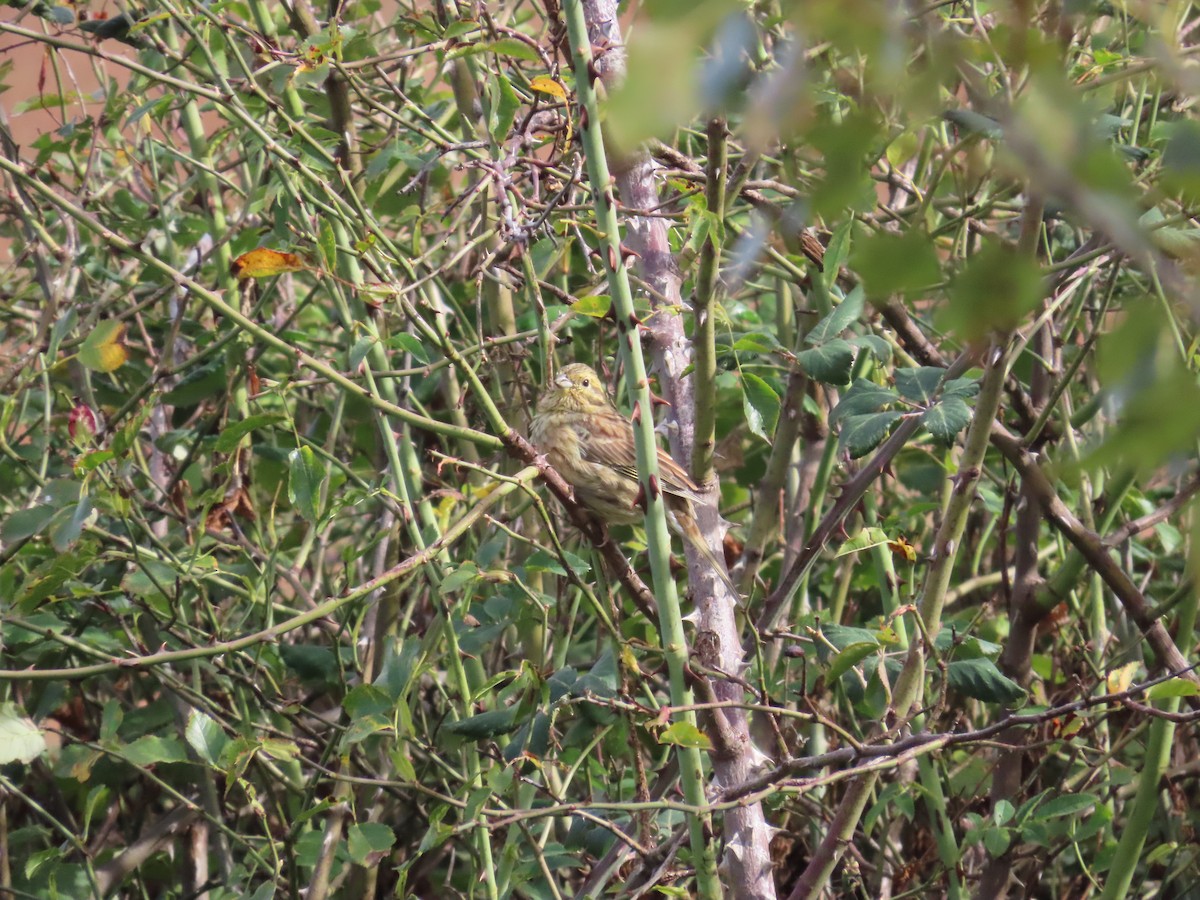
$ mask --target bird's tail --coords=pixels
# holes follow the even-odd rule
[[[680,513],[673,516],[677,529],[685,539],[706,561],[734,598],[741,599],[740,593],[732,581],[722,560],[718,560],[706,542],[695,519],[689,515]]]

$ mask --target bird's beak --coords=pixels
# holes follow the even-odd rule
[[[558,387],[564,389],[569,389],[572,387],[572,383],[569,378],[565,374],[560,372],[554,379],[554,384]]]

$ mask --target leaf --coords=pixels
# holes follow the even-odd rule
[[[549,75],[539,75],[530,80],[530,87],[533,91],[550,95],[559,100],[567,100],[567,93],[564,87],[557,81]]]
[[[1001,856],[1010,846],[1012,838],[1012,833],[1009,829],[1001,828],[989,828],[984,831],[983,838],[983,843],[988,852],[993,858]]]
[[[833,425],[850,416],[873,413],[898,400],[898,394],[889,388],[864,379],[856,379],[852,386],[844,393],[841,400],[830,414],[829,423]]]
[[[368,867],[375,867],[395,843],[395,835],[391,827],[381,823],[367,823],[350,825],[347,832],[349,854],[355,864]]]
[[[827,681],[832,682],[839,678],[857,664],[878,651],[880,646],[877,641],[853,643],[843,649],[836,654],[830,664],[827,673]]]
[[[279,413],[267,413],[250,416],[240,421],[229,424],[221,432],[216,442],[215,447],[216,452],[226,454],[232,453],[237,447],[243,438],[255,431],[283,421],[287,418]]]
[[[195,406],[221,392],[226,387],[226,363],[223,356],[188,372],[171,390],[163,394],[162,400],[165,404],[182,407]]]
[[[1141,665],[1140,661],[1134,661],[1114,669],[1107,673],[1106,680],[1106,685],[1108,693],[1119,693],[1128,689]]]
[[[229,741],[221,726],[210,716],[200,711],[192,709],[185,730],[185,739],[203,762],[215,767]]]
[[[684,721],[678,721],[658,734],[659,743],[706,750],[712,750],[711,740],[692,723]]]
[[[285,644],[279,645],[279,655],[289,670],[304,680],[313,682],[334,683],[340,675],[337,657],[333,650],[325,646],[309,644]]]
[[[56,516],[49,533],[52,545],[60,553],[65,553],[79,538],[84,528],[92,518],[94,511],[94,507],[89,497],[84,495],[77,504],[70,506],[59,512]]]
[[[851,233],[856,220],[852,217],[848,217],[834,231],[826,248],[823,262],[824,266],[823,278],[827,286],[833,284],[849,254],[851,243]]]
[[[771,386],[760,377],[748,372],[743,372],[742,377],[744,413],[751,432],[769,442],[775,431],[781,406],[780,398]]]
[[[612,304],[611,297],[606,295],[591,295],[580,298],[570,306],[571,311],[577,314],[595,318],[603,318],[609,315]]]
[[[498,143],[502,143],[507,137],[522,102],[513,87],[510,80],[501,74],[494,76],[494,82],[498,96],[493,102],[492,121],[490,125],[490,130],[493,137]],[[517,41],[520,47],[532,53],[529,47],[521,42]]]
[[[939,367],[928,367],[897,369],[895,373],[895,385],[901,396],[919,405],[925,406],[933,402],[945,371]]]
[[[947,667],[947,682],[951,688],[969,697],[987,702],[1012,704],[1024,699],[1027,693],[1016,683],[1002,673],[993,661],[985,657],[964,660],[951,661]]]
[[[848,416],[842,421],[839,437],[839,447],[847,451],[852,458],[859,458],[872,450],[885,440],[895,422],[904,417],[904,413],[897,411],[887,411],[870,414]]]
[[[236,257],[231,266],[231,272],[239,280],[277,276],[284,273],[304,270],[311,268],[306,261],[296,254],[261,247]]]
[[[518,726],[516,719],[517,711],[515,706],[478,714],[443,726],[443,731],[472,740],[484,740],[515,731]]]
[[[953,279],[949,291],[949,303],[939,318],[939,324],[966,341],[980,340],[993,331],[1008,331],[1017,327],[1043,296],[1044,288],[1041,269],[1030,257],[1000,243],[990,243],[972,255],[965,268]]]
[[[310,447],[304,446],[291,451],[289,455],[289,474],[288,491],[289,499],[299,512],[307,521],[314,522],[320,517],[318,508],[320,489],[326,475],[325,467]]]
[[[859,241],[851,259],[851,266],[860,273],[867,296],[873,299],[884,299],[894,294],[912,294],[927,288],[941,280],[940,265],[929,236],[917,231],[909,231],[902,235],[880,232]]]
[[[106,320],[98,323],[85,339],[79,351],[78,358],[85,367],[92,370],[107,373],[119,369],[128,359],[128,350],[123,341],[125,330],[124,323],[114,320]]]
[[[490,42],[489,50],[499,55],[532,62],[537,62],[540,58],[536,49],[524,41],[516,38],[503,38]]]
[[[947,443],[952,442],[956,435],[971,421],[972,415],[970,407],[960,397],[948,397],[933,406],[922,417],[922,425],[937,439]]]
[[[961,130],[973,135],[978,135],[993,140],[1000,140],[1005,136],[998,121],[967,109],[955,109],[943,112],[943,117]]]
[[[849,554],[889,543],[890,539],[887,533],[881,528],[870,526],[863,529],[843,543],[839,550],[835,555],[835,559]]]
[[[1076,815],[1096,807],[1099,802],[1095,796],[1085,793],[1064,793],[1050,799],[1036,809],[1036,817],[1043,819]]]
[[[135,766],[144,767],[162,763],[186,762],[188,757],[181,743],[175,737],[164,737],[156,735],[146,735],[129,744],[116,748],[119,755]]]
[[[759,332],[752,332],[740,335],[732,345],[732,350],[736,353],[749,352],[765,354],[770,354],[786,350],[775,336],[769,333]]]
[[[478,567],[474,562],[468,561],[447,574],[440,587],[440,593],[445,596],[457,592],[475,580],[479,578],[480,574]]]
[[[871,334],[857,335],[850,339],[851,346],[867,350],[879,361],[886,364],[892,361],[892,345],[879,335]]]
[[[330,272],[336,271],[337,265],[336,237],[333,226],[328,218],[322,218],[318,230],[318,248],[320,252],[323,267]]]
[[[2,703],[0,707],[0,766],[13,762],[29,763],[46,750],[46,743],[41,731],[31,719],[23,715],[18,707],[11,703]]]
[[[857,286],[837,306],[808,333],[804,341],[810,345],[818,345],[836,337],[857,321],[861,315],[864,305],[864,294],[861,286]]]
[[[1182,678],[1174,678],[1170,680],[1154,685],[1147,691],[1146,695],[1149,700],[1156,701],[1178,697],[1190,697],[1200,695],[1200,687],[1193,682]]]
[[[834,385],[842,385],[849,382],[854,360],[854,348],[846,340],[835,339],[816,347],[797,353],[797,361],[805,373],[815,380]]]
[[[11,514],[0,527],[0,539],[6,544],[12,544],[26,539],[41,532],[50,522],[58,511],[57,507],[43,504],[24,510],[19,510]]]
[[[423,365],[428,364],[430,360],[429,352],[423,343],[415,335],[405,332],[401,332],[388,341],[388,345],[402,349],[412,355],[415,361]]]

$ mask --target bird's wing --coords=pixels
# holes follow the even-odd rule
[[[617,413],[593,417],[588,430],[580,432],[580,443],[581,455],[584,460],[605,466],[632,480],[637,481],[636,452],[631,424]],[[690,498],[700,490],[683,468],[663,448],[657,448],[659,479],[663,489],[667,493]]]

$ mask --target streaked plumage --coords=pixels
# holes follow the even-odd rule
[[[633,524],[643,521],[644,514],[637,502],[639,491],[633,426],[613,405],[599,376],[587,365],[573,364],[563,367],[539,399],[529,438],[573,489],[577,500],[608,524]],[[659,482],[676,529],[700,552],[730,589],[737,593],[724,570],[705,543],[694,518],[692,503],[701,489],[663,448],[657,448]]]

